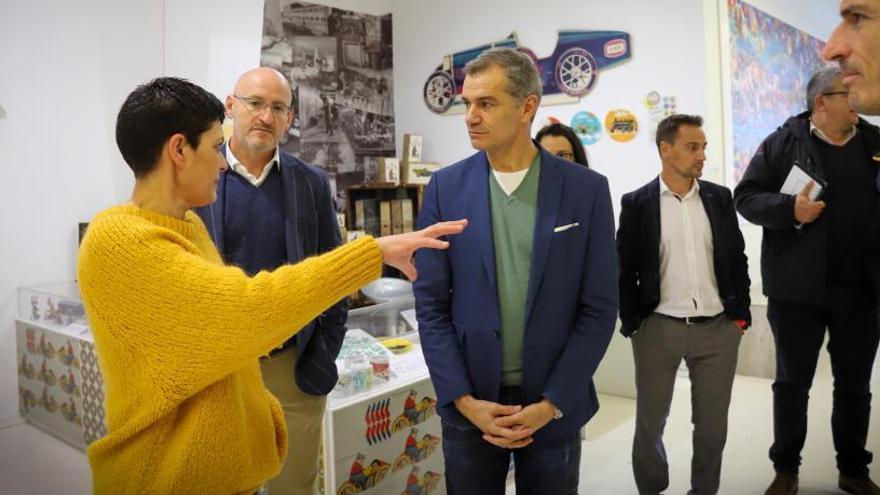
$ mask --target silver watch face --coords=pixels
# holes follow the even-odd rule
[[[554,408],[554,414],[553,419],[561,419],[563,416],[563,414],[561,410],[555,407]]]

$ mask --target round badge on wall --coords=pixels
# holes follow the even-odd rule
[[[600,121],[596,115],[587,111],[579,111],[572,117],[570,125],[581,141],[585,145],[592,145],[600,140],[602,133],[602,126]]]
[[[631,140],[638,134],[638,124],[636,116],[628,110],[622,109],[616,109],[608,112],[605,119],[605,125],[606,131],[611,138],[619,142],[626,142]]]

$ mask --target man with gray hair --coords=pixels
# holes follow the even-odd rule
[[[766,494],[797,493],[800,456],[806,437],[808,396],[826,330],[829,336],[828,348],[834,377],[832,426],[841,489],[853,494],[879,494],[880,490],[867,476],[872,454],[865,449],[870,415],[870,378],[879,339],[876,277],[871,276],[879,261],[870,241],[878,195],[876,187],[877,169],[870,158],[880,146],[880,130],[862,119],[851,109],[839,67],[817,70],[807,85],[807,111],[792,117],[760,145],[735,191],[736,208],[744,218],[763,227],[762,256],[761,262],[764,294],[768,297],[767,315],[776,344],[776,378],[773,385],[774,405],[774,441],[769,453],[777,474]],[[811,178],[796,196],[779,191],[791,173]]]
[[[580,443],[579,430],[599,408],[592,378],[613,333],[617,309],[617,281],[613,215],[607,179],[592,170],[563,160],[541,149],[530,137],[530,130],[541,96],[541,81],[530,57],[511,49],[491,49],[468,64],[462,92],[470,141],[477,153],[432,175],[418,220],[421,225],[467,213],[470,222],[467,232],[451,240],[447,255],[415,257],[419,276],[414,285],[421,343],[437,395],[437,410],[441,417],[447,488],[450,494],[503,494],[511,455],[514,459],[517,493],[576,493]]]

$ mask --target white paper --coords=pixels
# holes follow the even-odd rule
[[[391,370],[400,378],[406,378],[424,373],[426,365],[421,350],[420,346],[414,345],[412,350],[403,354],[393,356],[390,363]]]
[[[815,201],[822,191],[823,187],[805,172],[798,164],[794,164],[780,190],[781,193],[797,196],[809,182],[815,182],[808,197],[811,200]]]

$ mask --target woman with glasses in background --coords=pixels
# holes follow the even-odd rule
[[[563,159],[589,167],[584,148],[577,136],[571,128],[561,123],[554,123],[546,126],[539,130],[535,138],[539,145],[549,152]]]

